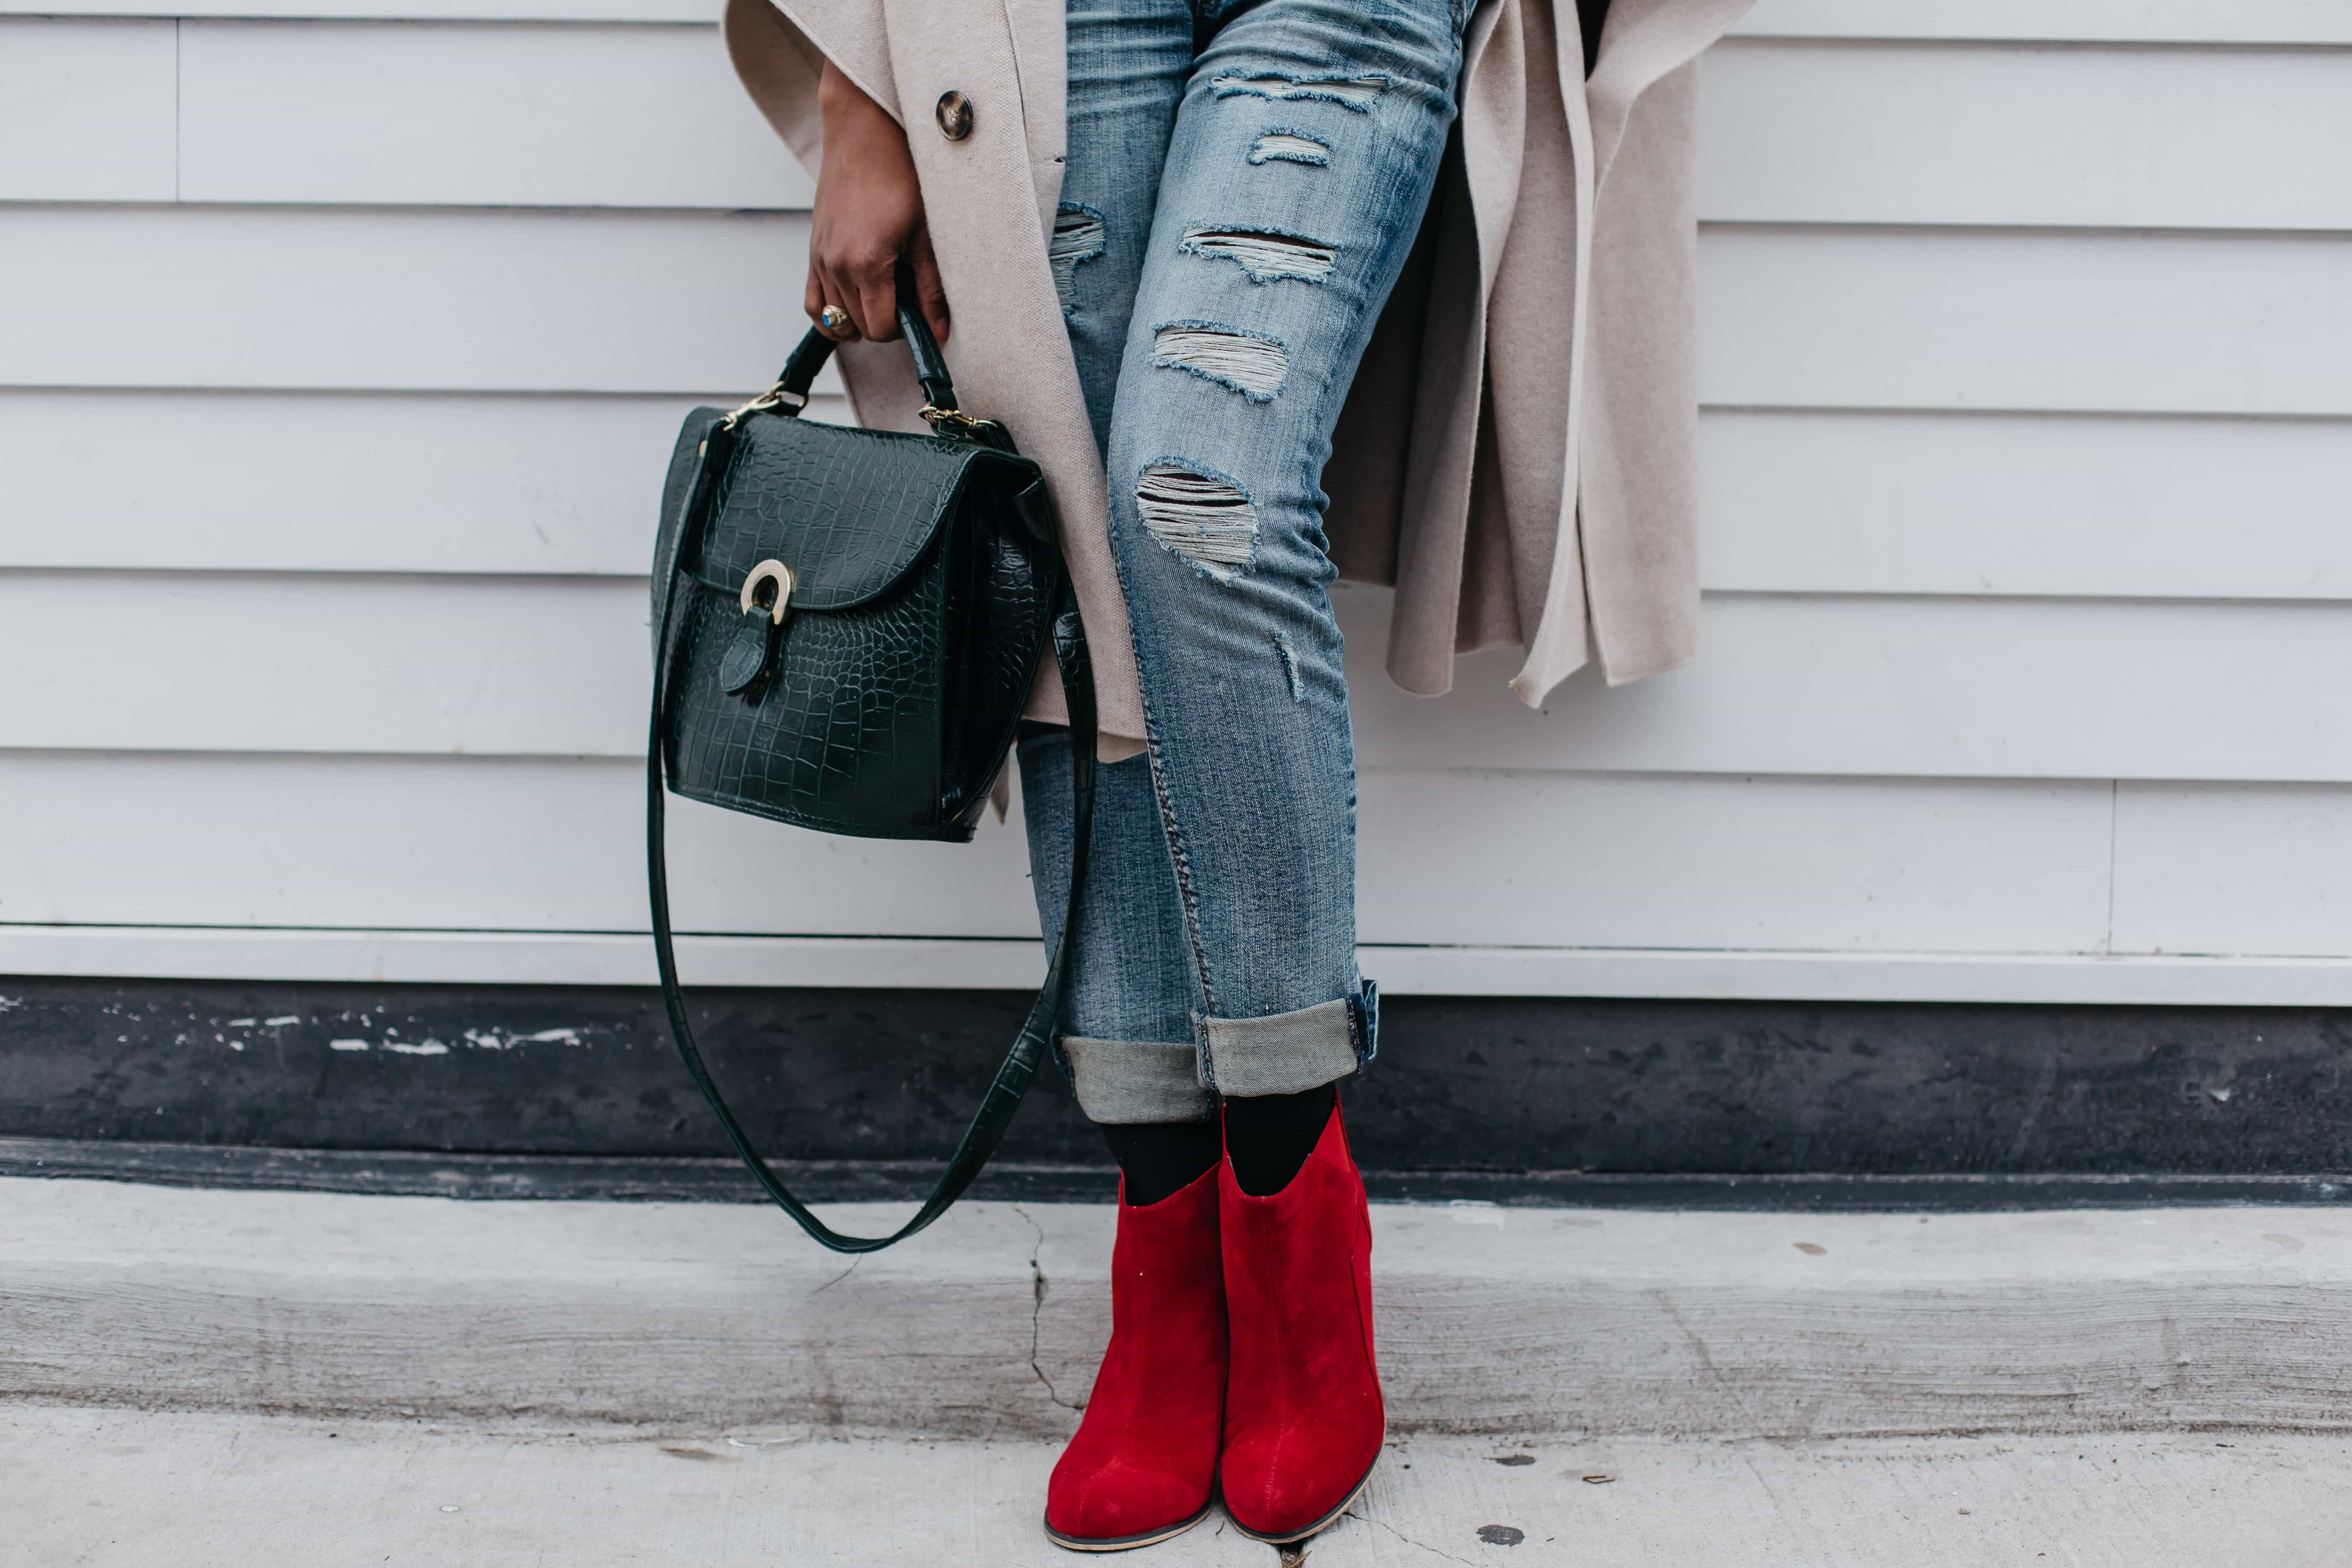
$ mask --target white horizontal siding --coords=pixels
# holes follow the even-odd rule
[[[2352,188],[2352,8],[2292,0],[1766,0],[1705,64],[1701,142],[1704,656],[1692,668],[1611,693],[1588,671],[1532,716],[1503,694],[1507,656],[1475,655],[1445,700],[1403,699],[1378,673],[1385,595],[1345,592],[1362,763],[1364,963],[1392,989],[1633,994],[2352,1004],[2352,744],[2339,715],[2351,670]],[[40,306],[0,310],[0,667],[34,673],[0,692],[0,971],[642,982],[643,568],[664,457],[683,408],[763,384],[794,335],[807,184],[734,88],[704,0],[250,0],[155,9],[46,1],[0,24],[0,298]],[[1027,984],[1038,963],[1018,828],[990,826],[961,849],[826,839],[680,804],[673,833],[690,976],[750,984]]]
[[[181,28],[181,196],[197,202],[683,207],[802,207],[812,196],[810,182],[740,87],[712,28],[472,26],[455,29],[379,24],[189,23]]]
[[[2159,953],[2244,953],[2339,955],[2352,951],[2352,790],[2261,784],[2126,784],[2118,791],[2116,951]]]
[[[2336,0],[1761,0],[1733,29],[1734,36],[1906,39],[1984,39],[2011,41],[2337,45],[2352,43],[2352,17]],[[0,0],[0,15],[73,16],[262,17],[380,20],[545,21],[562,23],[709,24],[716,19],[716,0]]]
[[[2107,941],[2106,784],[1876,781],[1373,771],[1362,780],[1360,933],[1366,942],[1538,947],[2098,952]]]
[[[0,209],[0,298],[45,300],[46,309],[0,324],[0,384],[39,386],[362,389],[704,394],[765,385],[804,328],[796,261],[805,247],[806,219],[798,216],[352,209],[37,206]],[[747,287],[745,279],[775,279],[772,288]]]
[[[665,457],[693,399],[678,397],[65,391],[0,391],[0,474],[7,474],[6,526],[0,528],[0,566],[356,573],[639,575],[646,571]],[[845,398],[817,398],[807,417],[846,419]],[[126,432],[136,432],[137,462],[121,462]],[[87,477],[103,468],[109,482],[94,488]]]
[[[1370,944],[2096,952],[2107,940],[2108,786],[1930,783],[1892,788],[1833,781],[1387,773],[1367,773],[1360,934]],[[473,759],[321,759],[20,753],[0,763],[0,920],[15,923],[644,931],[641,765]],[[1037,929],[1019,826],[986,823],[971,847],[902,844],[818,835],[680,802],[671,815],[673,901],[680,930],[725,933],[1034,939]],[[1458,839],[1413,830],[1435,811],[1458,812],[1496,830]],[[1538,836],[1528,852],[1510,856],[1503,829]]]
[[[2352,45],[2352,13],[2336,0],[1759,0],[1734,32],[1743,36],[2071,42]]]
[[[1363,757],[1380,766],[1543,768],[1936,776],[2352,780],[2352,727],[2343,721],[2352,681],[2352,608],[2308,605],[1727,595],[1708,599],[1701,620],[1701,656],[1689,667],[1612,691],[1590,668],[1552,694],[1543,716],[1528,715],[1503,688],[1516,656],[1480,655],[1462,662],[1454,693],[1440,702],[1407,696],[1378,678],[1379,604],[1370,592],[1342,600]]]
[[[491,23],[519,21],[576,25],[639,24],[652,26],[691,26],[715,28],[724,0],[0,0],[0,16],[18,15],[48,17],[117,17],[147,16],[187,18]]]
[[[0,103],[21,166],[0,161],[0,194],[11,198],[270,204],[778,208],[805,206],[811,184],[749,103],[709,26],[188,21],[173,23],[0,21]],[[1731,221],[2319,229],[2352,226],[2352,191],[2337,151],[2352,139],[2352,51],[2020,50],[2012,47],[1758,41],[1727,43],[1707,57],[1702,107],[1701,216]]]
[[[2000,230],[1822,230],[1747,227],[1707,231],[1700,242],[1700,397],[1715,405],[2249,414],[2352,414],[2352,378],[2343,372],[2352,343],[2352,236],[2138,235]]]
[[[1700,215],[1709,219],[1777,222],[2336,229],[2352,226],[2352,183],[2343,152],[2352,142],[2352,50],[2019,49],[2004,45],[1905,47],[1733,41],[1706,56],[1701,100]]]
[[[169,201],[174,198],[175,26],[171,22],[12,20],[0,24],[0,199],[43,201]]]
[[[1532,715],[1504,689],[1514,660],[1490,653],[1465,660],[1455,693],[1439,703],[1401,694],[1380,675],[1388,595],[1359,587],[1338,595],[1356,696],[1359,755],[1366,766],[1895,776],[2352,781],[2352,726],[2343,723],[2345,692],[2352,689],[2352,605],[1771,595],[1710,598],[1703,622],[1704,657],[1689,668],[1612,692],[1588,669]],[[625,757],[642,753],[646,682],[646,596],[638,580],[68,573],[0,574],[0,668],[43,670],[45,679],[0,686],[0,730],[24,747],[136,750]]]
[[[541,759],[256,757],[15,752],[0,764],[0,919],[10,922],[646,931],[643,763]],[[972,846],[910,844],[813,834],[678,800],[670,811],[673,895],[679,927],[697,931],[1035,937],[1021,832],[989,823]]]
[[[0,326],[0,384],[702,394],[764,384],[803,321],[793,258],[806,242],[802,216],[36,206],[0,209],[0,296],[46,303]],[[2352,416],[2352,237],[1733,228],[1701,237],[1700,392],[1711,405]]]
[[[2165,598],[2345,598],[2352,595],[2352,428],[2339,420],[2273,420],[1806,411],[1713,410],[1700,420],[1701,573],[1708,588],[1790,592]]]
[[[9,476],[0,566],[418,574],[641,574],[661,458],[690,399],[678,397],[55,391],[0,392],[0,472]],[[1714,409],[1701,417],[1702,572],[1710,589],[1821,594],[2352,599],[2352,443],[2337,422]],[[820,398],[812,417],[846,418],[845,402]],[[118,461],[126,430],[136,430],[139,462]]]
[[[369,576],[21,574],[0,576],[0,668],[44,671],[44,679],[0,685],[0,730],[16,746],[96,749],[610,756],[642,751],[648,682],[648,603],[641,585],[623,578],[581,581]]]

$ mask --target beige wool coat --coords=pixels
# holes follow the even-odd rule
[[[1411,261],[1381,321],[1342,414],[1326,478],[1332,555],[1344,579],[1395,585],[1387,669],[1403,689],[1431,696],[1451,689],[1455,653],[1503,644],[1525,650],[1511,689],[1530,707],[1594,657],[1612,685],[1665,670],[1692,658],[1696,637],[1694,145],[1696,58],[1752,0],[1613,0],[1588,80],[1572,0],[1480,0],[1466,33],[1461,124]],[[1106,762],[1139,751],[1144,726],[1128,619],[1106,532],[1106,485],[1046,257],[1065,153],[1065,0],[730,0],[724,29],[735,67],[760,108],[812,174],[823,154],[816,83],[827,57],[906,127],[953,318],[947,353],[963,407],[1004,421],[1053,484],[1092,651]],[[861,423],[918,430],[920,396],[901,344],[848,345],[840,363]],[[951,142],[934,126],[934,104],[953,89],[975,110],[970,135]],[[1059,689],[1041,680],[1032,716],[1061,719]]]

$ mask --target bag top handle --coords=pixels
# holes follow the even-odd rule
[[[929,408],[944,412],[956,411],[956,394],[941,351],[902,279],[898,299],[897,320],[910,353],[916,374]],[[796,406],[804,405],[814,380],[834,352],[835,342],[812,327],[791,353],[769,395],[782,395]]]

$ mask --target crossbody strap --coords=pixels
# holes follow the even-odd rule
[[[666,778],[661,727],[667,700],[676,594],[669,596],[658,637],[647,756],[647,861],[653,935],[666,1009],[683,1063],[721,1124],[729,1142],[764,1191],[819,1244],[841,1253],[877,1251],[925,1228],[954,1204],[992,1157],[1048,1049],[1074,956],[1087,874],[1096,783],[1096,710],[1087,644],[1073,590],[1066,580],[1055,605],[1053,637],[1072,731],[1074,821],[1070,881],[1061,931],[1038,995],[934,1190],[912,1218],[884,1237],[849,1236],[828,1227],[791,1192],[760,1154],[712,1078],[698,1050],[677,976],[667,892],[665,826]],[[690,546],[684,532],[694,518],[703,474],[688,487],[677,558],[684,560]]]

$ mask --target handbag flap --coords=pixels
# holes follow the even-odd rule
[[[1031,461],[950,437],[867,430],[770,415],[744,420],[733,434],[698,551],[681,568],[710,590],[733,594],[754,567],[767,560],[782,561],[794,574],[791,601],[794,610],[844,611],[886,593],[921,560],[979,468],[1009,463],[1023,471],[1016,487],[1038,471]]]

